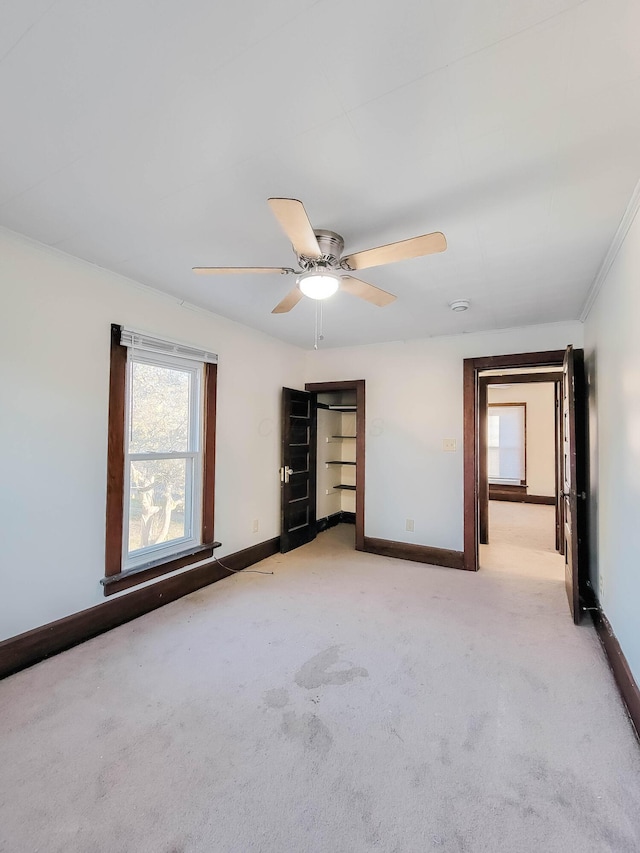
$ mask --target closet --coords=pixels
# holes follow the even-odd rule
[[[356,450],[357,434],[357,407],[355,390],[317,393],[317,511],[318,531],[340,522],[355,523],[357,470]]]

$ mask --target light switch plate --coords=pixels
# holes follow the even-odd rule
[[[451,438],[446,438],[448,439],[443,439],[443,452],[456,452],[456,440]]]

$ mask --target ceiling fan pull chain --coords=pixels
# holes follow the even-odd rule
[[[320,316],[319,325],[319,341],[324,341],[323,326],[323,301],[319,301],[319,318]]]
[[[316,300],[315,323],[314,345],[314,349],[317,350],[318,348],[318,317],[320,302]]]

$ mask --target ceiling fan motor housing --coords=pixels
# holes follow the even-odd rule
[[[340,269],[340,261],[344,247],[344,241],[341,235],[329,230],[319,229],[314,231],[321,253],[321,258],[310,259],[303,256],[298,256],[298,260],[302,269],[307,270],[320,266],[335,269]]]

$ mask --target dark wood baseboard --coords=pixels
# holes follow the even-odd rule
[[[623,652],[608,620],[599,607],[591,611],[595,627],[612,671],[617,685],[637,735],[640,739],[640,690],[634,678]]]
[[[508,487],[490,484],[489,487],[489,500],[505,501],[535,504],[541,504],[555,506],[556,500],[554,496],[534,495],[526,493],[526,487]]]
[[[341,512],[337,512],[325,517],[320,518],[316,520],[316,532],[319,533],[338,525],[341,521]]]
[[[526,497],[527,491],[526,485],[512,485],[488,483],[488,496],[489,500],[521,501]]]
[[[391,540],[381,539],[365,536],[363,550],[369,553],[450,568],[465,569],[463,552],[432,547],[399,542]]]
[[[316,520],[316,532],[319,533],[324,531],[341,523],[356,524],[356,513],[341,511]]]
[[[230,576],[230,572],[214,562],[206,564],[139,589],[6,640],[0,643],[0,679],[85,641],[210,584]],[[236,571],[246,568],[280,551],[280,538],[276,537],[222,558],[225,565]]]

